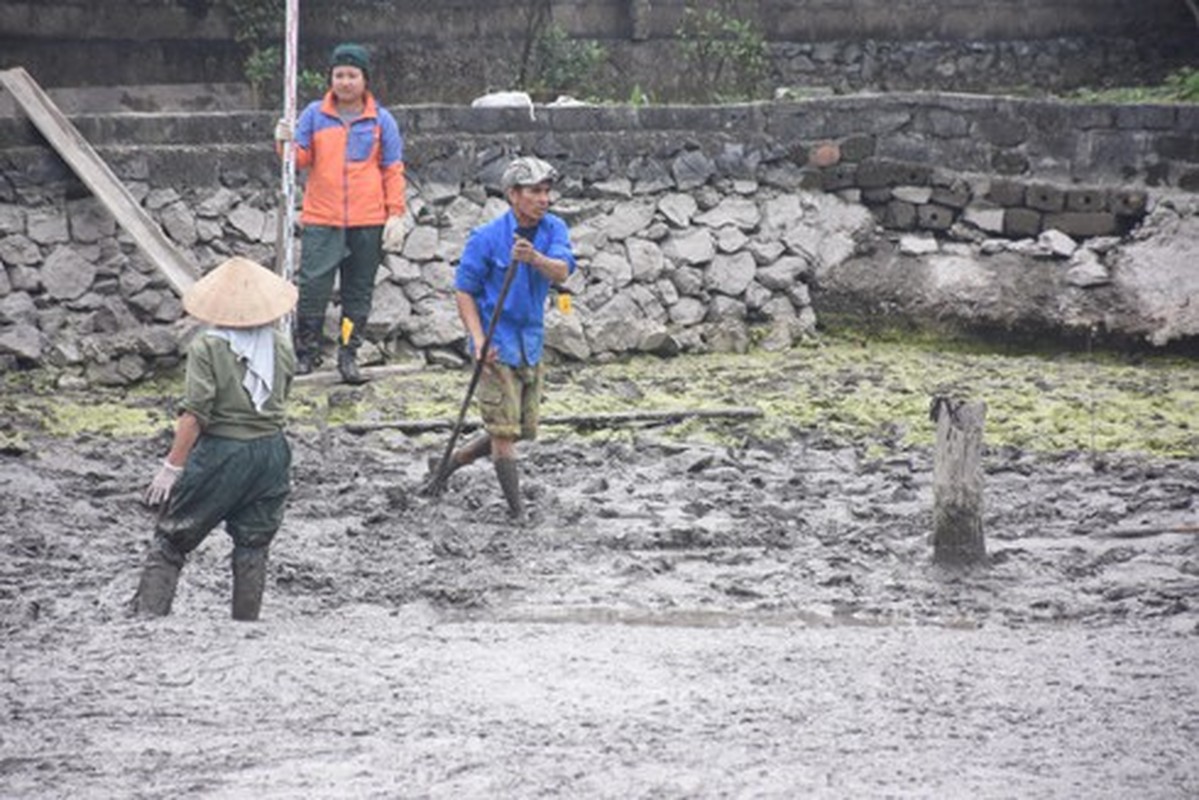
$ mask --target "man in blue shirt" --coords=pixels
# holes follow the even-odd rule
[[[511,207],[507,213],[471,231],[454,277],[458,312],[469,336],[472,355],[479,360],[487,327],[494,313],[507,270],[517,269],[504,301],[475,394],[486,432],[452,454],[443,481],[451,472],[482,457],[490,455],[512,519],[520,521],[524,516],[516,459],[516,441],[536,438],[543,381],[544,314],[551,283],[562,283],[576,268],[565,221],[549,212],[551,188],[558,174],[552,166],[536,157],[516,158],[503,172],[501,186]]]

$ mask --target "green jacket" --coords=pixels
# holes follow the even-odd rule
[[[275,370],[271,394],[260,413],[255,409],[248,392],[242,384],[246,367],[230,348],[228,341],[200,332],[188,347],[185,391],[182,408],[197,417],[205,434],[237,439],[252,439],[274,434],[282,430],[285,424],[284,408],[295,371],[295,357],[289,339],[276,330],[274,334],[275,346]]]

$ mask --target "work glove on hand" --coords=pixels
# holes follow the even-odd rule
[[[164,460],[162,465],[145,491],[143,497],[143,502],[148,506],[157,507],[167,500],[176,481],[183,471],[183,467],[177,467]]]
[[[382,237],[382,246],[384,251],[397,253],[402,251],[408,230],[407,220],[402,216],[389,216],[385,224]]]
[[[292,125],[285,119],[279,119],[275,128],[274,135],[275,141],[280,143],[293,141],[293,132]]]

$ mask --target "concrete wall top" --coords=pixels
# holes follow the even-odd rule
[[[761,133],[809,138],[825,138],[865,132],[882,133],[898,130],[911,122],[905,115],[917,110],[925,114],[1003,115],[1033,129],[1152,128],[1193,135],[1199,132],[1199,104],[1093,104],[954,93],[912,92],[820,97],[791,102],[714,105],[622,105],[536,106],[531,114],[527,108],[476,108],[464,105],[432,104],[388,106],[401,123],[406,136],[540,132],[678,132],[694,138]],[[71,119],[94,145],[246,144],[268,142],[276,117],[276,112],[240,111],[78,114]],[[26,119],[0,119],[0,149],[42,144],[41,137]]]
[[[1172,104],[1152,105],[1079,104],[1000,97],[936,93],[830,96],[801,102],[708,106],[586,106],[495,109],[453,105],[394,106],[406,138],[405,160],[415,169],[444,160],[449,153],[478,152],[483,163],[486,151],[529,152],[564,163],[570,171],[585,172],[593,162],[627,163],[697,149],[715,159],[730,148],[753,151],[758,163],[789,161],[801,168],[806,145],[827,140],[848,144],[854,150],[898,161],[927,164],[954,171],[1072,182],[1168,186],[1199,192],[1199,105]],[[102,153],[115,152],[126,158],[143,151],[168,161],[184,150],[249,149],[270,155],[275,114],[267,112],[86,115],[71,117],[83,136]],[[46,147],[40,135],[27,119],[0,119],[0,167],[6,151]]]

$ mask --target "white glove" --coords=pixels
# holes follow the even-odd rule
[[[408,224],[405,216],[390,216],[385,223],[382,238],[382,248],[388,252],[400,252],[403,248],[408,230]]]
[[[292,125],[285,119],[278,120],[274,133],[274,137],[277,142],[288,142],[292,141],[294,135]]]
[[[175,483],[183,471],[183,467],[177,467],[164,460],[162,465],[145,491],[142,501],[147,505],[153,507],[159,506],[167,500]]]

